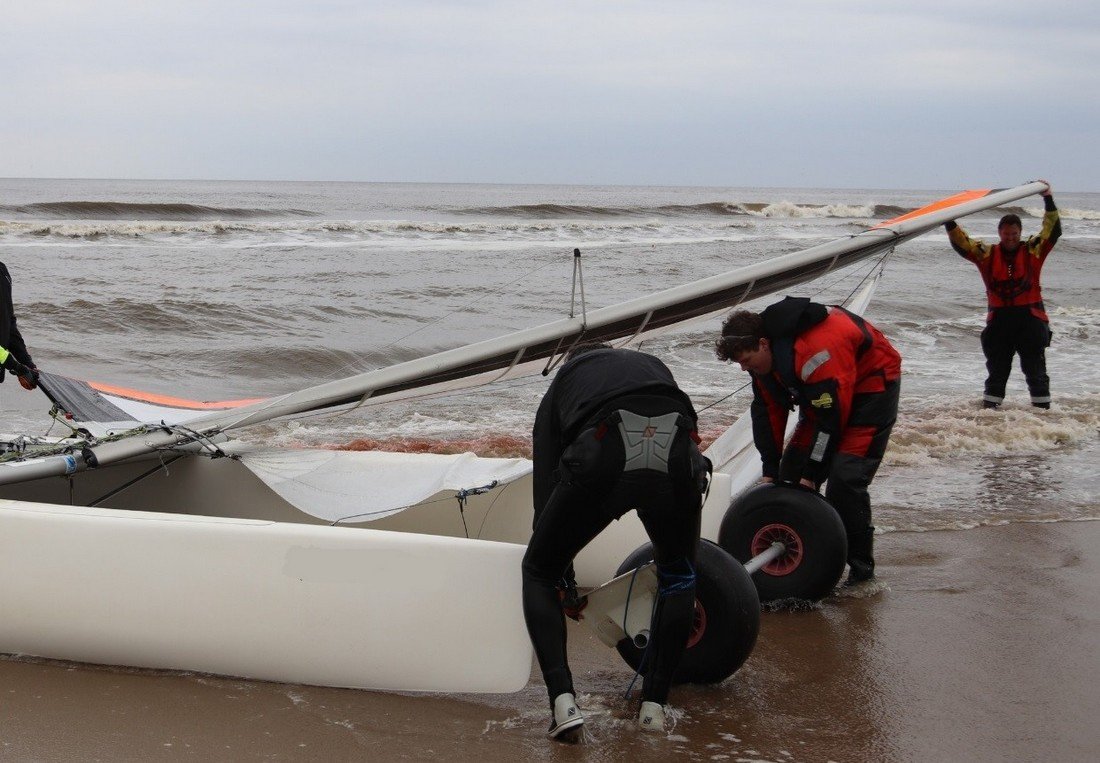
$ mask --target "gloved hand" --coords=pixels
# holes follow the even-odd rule
[[[39,373],[37,368],[33,366],[23,366],[25,373],[18,375],[19,382],[23,388],[29,391],[37,388],[39,379]]]
[[[19,377],[28,372],[28,368],[15,358],[15,356],[9,353],[3,363],[3,367],[9,372]]]
[[[579,622],[583,617],[582,613],[588,603],[587,596],[579,596],[575,582],[562,580],[563,585],[559,589],[559,593],[564,613],[569,618]]]

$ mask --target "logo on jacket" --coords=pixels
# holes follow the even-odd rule
[[[833,397],[827,392],[823,392],[818,398],[811,400],[811,405],[816,408],[821,408],[828,409],[832,407],[833,403]]]

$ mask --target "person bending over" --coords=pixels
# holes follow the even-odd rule
[[[701,503],[710,465],[697,449],[697,417],[689,397],[678,388],[670,370],[652,354],[588,344],[572,351],[540,403],[533,428],[533,533],[522,564],[524,617],[547,688],[552,717],[548,734],[553,738],[573,738],[583,723],[567,658],[563,595],[577,602],[572,567],[574,556],[614,520],[635,508],[652,543],[660,584],[643,684],[639,723],[644,729],[663,730],[670,686],[689,637],[694,611],[695,589],[694,557],[700,534]]]
[[[737,363],[752,375],[754,397],[751,407],[754,442],[761,456],[764,480],[796,483],[815,490],[826,482],[825,499],[838,511],[847,532],[849,575],[845,585],[853,585],[874,577],[873,532],[869,487],[885,452],[898,411],[902,357],[879,330],[865,319],[840,307],[827,307],[803,298],[788,297],[758,313],[743,310],[732,313],[723,324],[721,337],[716,341],[716,353],[720,360]],[[784,449],[784,438],[788,414],[796,405],[800,411],[795,431]]]

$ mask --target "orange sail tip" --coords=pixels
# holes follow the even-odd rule
[[[221,401],[196,401],[170,396],[157,394],[111,385],[95,382],[86,382],[89,386],[101,393],[153,405],[182,409],[199,410],[221,410],[235,408],[262,401],[266,398],[256,398]]]
[[[990,193],[992,189],[979,189],[977,190],[968,190],[937,201],[889,220],[877,224],[871,229],[883,228],[930,213],[984,197]]]

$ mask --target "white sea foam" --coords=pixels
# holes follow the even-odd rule
[[[848,205],[838,204],[816,205],[802,205],[787,201],[781,201],[767,205],[759,210],[745,209],[746,214],[770,218],[872,218],[875,213],[875,205]]]
[[[364,248],[387,251],[473,251],[514,252],[519,248],[565,250],[578,245],[581,249],[612,248],[650,249],[665,246],[703,246],[741,244],[755,237],[752,222],[677,222],[639,221],[625,222],[559,221],[445,223],[441,222],[396,220],[388,221],[255,222],[217,221],[179,222],[69,222],[29,223],[0,221],[0,241],[7,247],[82,247],[97,242],[114,247],[168,247],[246,250],[276,246],[307,246],[314,249]],[[799,239],[804,235],[795,230],[782,238]]]
[[[1064,403],[1056,402],[1051,410],[1036,409],[1026,404],[1007,403],[999,409],[980,409],[977,401],[930,401],[922,408],[907,407],[898,418],[884,462],[893,466],[922,466],[945,460],[983,456],[1047,452],[1098,438],[1100,423],[1100,394],[1085,395]]]
[[[1057,334],[1070,337],[1076,340],[1087,340],[1100,334],[1100,308],[1083,306],[1059,306],[1047,310]]]
[[[1064,220],[1100,221],[1100,210],[1081,209],[1069,208],[1059,208],[1059,217]],[[1032,208],[1028,207],[1023,210],[1030,216],[1041,218],[1045,212],[1044,208],[1040,207]]]

